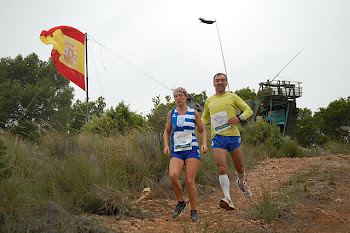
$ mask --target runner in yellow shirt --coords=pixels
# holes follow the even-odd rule
[[[211,146],[213,149],[214,158],[219,170],[219,181],[225,198],[221,199],[219,204],[221,208],[228,210],[233,210],[234,206],[231,199],[229,190],[230,182],[227,173],[227,152],[229,152],[233,161],[238,176],[237,183],[245,196],[251,199],[252,195],[251,192],[244,179],[245,172],[243,162],[243,157],[240,133],[238,129],[238,123],[245,120],[250,117],[253,113],[252,109],[237,95],[226,91],[227,81],[227,77],[224,73],[219,73],[214,76],[213,81],[216,93],[216,94],[210,97],[206,101],[201,119],[206,126],[210,116],[211,118],[211,126],[212,142]],[[240,109],[243,113],[237,117],[237,109]]]

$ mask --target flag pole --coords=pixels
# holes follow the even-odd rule
[[[87,43],[87,33],[85,33],[85,53],[86,69],[86,107],[87,105],[86,109],[87,117],[86,121],[88,122],[89,120],[89,105],[88,88],[88,64]]]
[[[226,76],[228,76],[227,69],[226,70],[226,65],[225,61],[224,56],[222,45],[219,32],[217,20],[215,18],[215,23],[216,27],[219,40],[221,51],[223,62]],[[229,84],[227,79],[228,89],[230,93],[230,89]]]
[[[211,24],[215,23],[216,25],[217,32],[219,40],[219,42],[221,50],[222,57],[225,71],[226,76],[228,76],[226,67],[226,63],[225,62],[223,50],[220,36],[218,27],[217,23],[218,25],[216,18],[214,21],[210,20],[206,20],[202,18],[199,18],[199,20],[203,23],[207,24]],[[230,91],[229,84],[227,81],[228,87],[229,93]]]

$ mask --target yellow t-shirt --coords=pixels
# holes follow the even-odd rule
[[[252,109],[248,106],[244,100],[234,93],[227,92],[222,95],[214,95],[208,98],[205,103],[201,119],[205,126],[209,119],[209,117],[219,112],[226,111],[228,118],[236,117],[237,113],[236,109],[240,109],[243,113],[240,115],[245,119],[249,118],[253,113]],[[231,127],[217,134],[219,135],[228,136],[240,136],[240,132],[239,132],[237,124],[231,125]],[[213,138],[215,135],[213,124],[211,124],[211,134]]]

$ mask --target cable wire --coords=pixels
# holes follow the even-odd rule
[[[128,61],[120,56],[116,53],[100,43],[93,38],[88,34],[87,35],[92,39],[88,39],[98,44],[102,47],[104,48],[116,56],[120,59],[127,63],[127,64],[131,66],[148,77],[149,78],[158,83],[158,84],[171,91],[171,89],[167,87],[163,84],[157,80],[140,69],[134,65],[132,64]]]
[[[96,73],[100,86],[103,96],[104,94],[104,93],[100,79],[100,78],[98,74],[98,73],[94,60],[91,52],[89,48],[88,49],[92,60]]]

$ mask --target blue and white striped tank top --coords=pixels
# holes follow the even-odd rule
[[[172,109],[171,114],[171,123],[173,132],[172,133],[171,147],[171,151],[174,152],[174,134],[175,132],[184,131],[190,131],[192,134],[192,149],[199,149],[198,142],[195,135],[194,131],[196,126],[195,123],[195,119],[194,108],[188,107],[188,108],[187,112],[183,115],[179,115],[177,111],[177,108]]]

